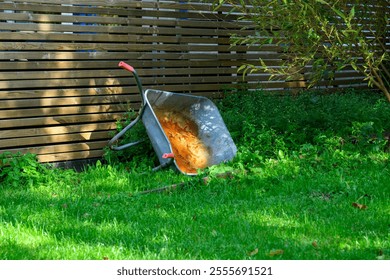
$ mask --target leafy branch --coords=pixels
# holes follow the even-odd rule
[[[271,79],[295,80],[302,81],[306,86],[310,87],[334,78],[337,71],[350,68],[362,75],[369,86],[373,86],[382,91],[390,103],[390,85],[389,56],[388,31],[390,7],[387,0],[370,1],[366,0],[341,0],[335,1],[322,0],[214,0],[215,8],[230,7],[232,12],[239,15],[239,19],[251,23],[244,26],[243,30],[253,30],[253,36],[246,36],[235,34],[231,36],[231,44],[261,47],[270,44],[279,48],[282,54],[279,67],[270,64],[265,60],[259,57],[259,64],[244,64],[238,69],[245,75],[258,71],[263,71],[271,74]]]

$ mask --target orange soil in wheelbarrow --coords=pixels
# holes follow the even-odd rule
[[[210,155],[208,148],[201,141],[198,136],[198,127],[196,123],[181,113],[173,112],[155,111],[157,117],[172,147],[175,158],[176,164],[183,173],[196,173],[198,168],[199,169],[207,167]]]

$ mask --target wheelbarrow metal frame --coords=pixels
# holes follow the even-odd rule
[[[118,146],[114,144],[141,119],[146,128],[146,131],[159,160],[160,164],[152,170],[158,170],[162,168],[173,164],[178,171],[187,175],[195,175],[198,173],[184,173],[178,166],[175,160],[171,144],[162,127],[155,113],[154,109],[159,108],[170,111],[188,111],[192,118],[199,128],[199,135],[201,139],[212,151],[213,156],[210,161],[208,166],[214,165],[231,159],[235,156],[237,149],[215,105],[207,97],[175,93],[151,89],[143,90],[141,81],[135,69],[123,61],[119,63],[120,67],[132,73],[136,81],[141,97],[141,107],[137,116],[132,122],[110,140],[108,144],[111,149],[116,150],[122,150],[138,144],[145,140],[142,140]]]

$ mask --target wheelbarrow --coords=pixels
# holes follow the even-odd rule
[[[122,150],[141,143],[143,140],[138,141],[118,146],[114,144],[141,119],[142,121],[153,148],[158,158],[160,165],[152,170],[157,170],[169,166],[186,175],[196,175],[198,169],[201,169],[231,160],[236,155],[237,149],[215,104],[206,97],[175,93],[164,91],[151,89],[143,90],[141,81],[135,69],[131,66],[122,61],[119,66],[133,74],[139,91],[141,95],[141,107],[137,116],[132,122],[110,140],[108,144],[111,149],[116,150]]]

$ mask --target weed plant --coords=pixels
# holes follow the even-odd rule
[[[153,156],[153,151],[151,143],[148,140],[148,136],[146,130],[141,121],[139,121],[120,138],[119,137],[118,142],[113,144],[119,146],[126,144],[142,141],[142,142],[132,147],[130,152],[126,149],[117,151],[113,150],[108,147],[105,148],[104,158],[107,163],[116,165],[114,164],[121,162],[132,162],[132,165],[139,163],[141,165],[147,164],[148,165],[153,165],[154,162],[153,159],[156,160]],[[132,120],[136,117],[137,113],[131,110],[125,114],[122,119],[118,120],[116,124],[116,133],[120,132],[130,124]]]
[[[155,159],[147,146],[134,147],[121,154],[108,153],[108,163],[97,162],[78,174],[72,170],[54,169],[38,163],[33,155],[17,156],[0,155],[0,259],[298,259],[390,259],[390,193],[388,139],[390,128],[390,107],[381,97],[369,92],[348,90],[342,93],[326,94],[320,91],[309,92],[298,95],[278,95],[262,92],[235,91],[227,93],[225,99],[216,102],[238,148],[238,153],[233,161],[209,168],[193,178],[178,174],[171,170],[151,172]],[[140,192],[181,183],[177,188],[169,188],[165,191],[142,194]],[[228,178],[221,178],[218,174],[230,171]]]

